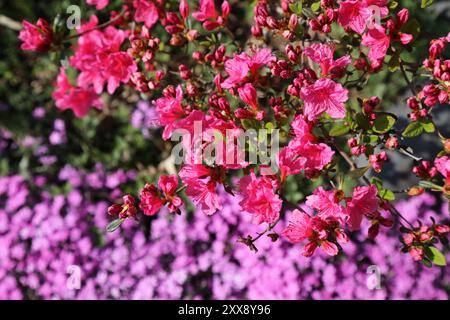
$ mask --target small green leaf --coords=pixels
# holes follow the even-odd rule
[[[422,0],[421,3],[421,8],[426,8],[432,5],[434,1],[435,0]]]
[[[428,119],[421,119],[419,121],[424,129],[426,133],[431,133],[435,132],[435,127],[432,121]]]
[[[113,221],[107,226],[107,231],[109,232],[113,232],[121,226],[121,225],[125,220],[124,218],[120,218]]]
[[[438,158],[443,156],[447,155],[447,152],[445,150],[441,150],[437,155],[436,157]]]
[[[314,2],[311,6],[311,10],[314,12],[317,12],[320,8],[320,1],[316,1],[318,2]]]
[[[355,169],[349,172],[350,177],[356,179],[361,178],[367,172],[370,167],[371,166],[365,166],[367,167],[359,168]]]
[[[377,133],[384,133],[388,131],[392,128],[396,121],[395,118],[390,115],[384,114],[378,116],[374,122],[374,124],[373,131]]]
[[[434,264],[440,266],[446,266],[446,259],[444,255],[436,248],[432,246],[428,248],[426,248],[425,252],[427,256],[433,263]]]
[[[298,1],[300,2],[290,3],[289,5],[289,9],[294,13],[298,15],[300,15],[302,12],[302,2],[304,1]]]
[[[423,126],[422,125],[419,121],[414,121],[416,122],[411,122],[405,129],[402,133],[403,136],[406,137],[415,137],[421,134],[424,130]]]
[[[398,2],[394,1],[393,1],[389,3],[389,9],[394,9],[398,6]]]
[[[330,131],[330,135],[334,137],[340,136],[344,135],[348,133],[350,129],[350,126],[345,124],[338,124],[334,126],[333,126],[331,130]]]
[[[378,190],[378,194],[381,199],[388,201],[394,201],[395,199],[395,195],[391,190],[383,188],[383,184],[381,179],[377,177],[373,177],[370,182],[376,186]]]
[[[379,195],[381,199],[388,201],[394,201],[395,199],[395,195],[391,190],[382,188],[379,192]]]

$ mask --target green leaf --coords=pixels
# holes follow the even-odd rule
[[[424,127],[422,125],[419,121],[414,121],[416,122],[411,122],[405,129],[402,133],[403,136],[406,137],[415,137],[419,135],[424,131]]]
[[[125,220],[124,218],[120,218],[113,221],[107,226],[107,231],[109,232],[113,232],[121,226],[121,225]]]
[[[370,182],[376,186],[378,190],[378,194],[381,199],[388,201],[394,201],[395,199],[395,195],[391,190],[383,188],[383,185],[382,180],[377,177],[373,177]]]
[[[373,131],[379,133],[384,133],[388,131],[392,128],[396,121],[396,119],[390,115],[384,114],[378,116],[374,122],[374,124]]]
[[[370,127],[370,125],[366,117],[361,113],[357,113],[355,116],[355,120],[360,128],[365,129],[363,130],[368,130]]]
[[[344,135],[348,133],[350,129],[350,126],[345,124],[338,124],[334,126],[333,126],[331,130],[330,131],[330,135],[334,137],[340,136]]]
[[[289,9],[294,13],[298,15],[300,15],[302,12],[302,2],[304,1],[297,1],[299,2],[291,3],[289,5]]]
[[[311,6],[311,10],[314,12],[317,12],[320,8],[320,1],[316,1],[318,2],[314,2]]]
[[[391,190],[382,188],[383,189],[379,190],[379,195],[381,199],[388,201],[394,201],[396,197],[395,196],[395,195]]]
[[[357,179],[363,176],[367,172],[370,167],[371,166],[365,166],[367,167],[359,168],[355,169],[349,172],[350,177],[356,179]]]
[[[398,2],[394,1],[393,1],[389,3],[389,9],[394,9],[398,6]]]
[[[447,155],[447,152],[445,150],[441,150],[437,155],[436,157],[438,158],[443,156]]]
[[[422,0],[421,3],[421,8],[426,8],[432,5],[434,0]]]
[[[440,251],[436,248],[432,246],[427,248],[426,247],[425,253],[429,259],[433,262],[433,264],[440,266],[446,266],[446,259],[442,252]]]
[[[435,127],[432,121],[428,119],[420,119],[419,121],[424,129],[427,133],[431,133],[435,132]]]

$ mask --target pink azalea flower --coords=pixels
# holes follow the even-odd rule
[[[87,3],[91,5],[95,5],[97,10],[101,10],[105,8],[109,3],[109,0],[87,0]]]
[[[340,3],[338,15],[338,22],[341,26],[345,28],[349,28],[358,33],[362,34],[368,26],[368,22],[373,22],[374,15],[380,13],[380,18],[388,14],[388,10],[386,6],[387,0],[347,0]],[[376,6],[380,11],[375,13],[371,6]]]
[[[249,175],[242,178],[239,183],[243,200],[239,203],[244,211],[252,214],[252,222],[256,224],[260,224],[264,222],[271,223],[275,222],[279,217],[282,206],[282,201],[279,196],[275,193],[272,181],[266,177],[257,178],[253,172]]]
[[[34,25],[24,19],[22,23],[24,29],[20,31],[19,38],[22,42],[21,49],[23,50],[39,52],[44,52],[49,50],[53,40],[53,34],[52,30],[47,21],[43,19],[39,19],[35,25]]]
[[[446,156],[442,156],[444,157],[440,157],[435,160],[435,166],[438,171],[443,175],[447,182],[448,183],[450,183],[450,158]]]
[[[323,143],[314,144],[315,136],[311,133],[312,125],[306,121],[303,115],[298,115],[292,123],[292,130],[296,136],[289,143],[287,147],[282,148],[278,156],[278,165],[281,171],[281,179],[282,181],[289,175],[297,174],[304,170],[307,173],[313,170],[322,170],[325,166],[331,162],[334,152],[329,146]]]
[[[218,15],[216,11],[215,6],[214,0],[200,0],[199,10],[195,12],[193,12],[192,16],[197,20],[201,22],[202,22],[208,19],[214,19],[218,17]]]
[[[320,186],[314,191],[312,195],[308,196],[306,201],[306,205],[318,211],[318,216],[324,219],[330,218],[335,219],[342,223],[344,223],[348,215],[347,210],[344,206],[339,203],[343,200],[341,195],[335,191],[326,191]]]
[[[386,31],[384,27],[377,25],[368,31],[368,33],[363,35],[362,40],[362,44],[369,47],[368,57],[372,63],[378,63],[383,60],[386,54],[390,44],[390,36],[386,35]]]
[[[179,173],[181,179],[186,186],[186,193],[195,205],[200,205],[201,209],[205,214],[210,215],[214,214],[218,210],[223,208],[216,190],[217,183],[219,179],[216,175],[214,169],[203,165],[193,165],[189,164],[184,166],[183,166]]]
[[[369,186],[361,186],[355,187],[351,201],[347,203],[347,206],[349,215],[348,226],[351,231],[358,230],[360,227],[362,221],[362,217],[369,215],[373,213],[378,209],[379,203],[377,196],[378,191],[375,185]]]
[[[159,177],[158,185],[159,189],[163,192],[170,212],[179,212],[179,208],[183,203],[182,199],[176,195],[176,193],[178,186],[178,180],[176,175],[171,175],[167,176],[163,175]]]
[[[152,216],[156,214],[164,205],[166,201],[161,196],[156,186],[150,184],[146,184],[140,192],[140,202],[139,206],[145,215]]]
[[[238,92],[240,97],[242,101],[249,105],[254,109],[258,109],[257,100],[257,94],[256,90],[252,84],[248,83],[247,83],[242,87],[238,88]]]
[[[71,66],[80,70],[81,72],[77,80],[78,85],[85,88],[92,86],[99,95],[102,92],[105,84],[107,84],[108,93],[112,94],[116,90],[120,83],[127,83],[133,73],[137,71],[136,63],[128,53],[120,51],[120,47],[126,38],[126,33],[111,26],[103,30],[95,30],[87,33],[79,37],[77,49],[74,56],[70,60]],[[98,21],[97,16],[92,16],[90,21],[81,27],[78,31],[80,33],[97,25]]]
[[[304,114],[310,121],[314,120],[324,112],[328,113],[333,118],[344,118],[346,113],[345,105],[344,104],[348,99],[348,90],[342,87],[342,85],[327,78],[321,78],[313,84],[301,88],[300,96],[304,101]]]
[[[328,255],[333,256],[338,255],[338,247],[333,243],[327,240],[328,234],[326,230],[327,223],[317,216],[311,218],[304,212],[296,209],[292,213],[292,217],[287,227],[282,231],[282,235],[286,237],[291,243],[299,243],[308,240],[308,242],[302,249],[301,254],[306,257],[309,257],[313,255],[317,247],[320,246]]]
[[[233,87],[246,79],[249,72],[254,76],[262,66],[266,65],[274,59],[270,49],[264,48],[254,53],[253,56],[250,56],[245,52],[238,55],[235,55],[233,59],[230,59],[225,62],[225,70],[229,76],[225,81],[221,83],[221,88],[229,89]]]
[[[291,218],[287,227],[283,230],[282,235],[286,237],[290,242],[295,243],[299,243],[313,236],[314,230],[311,223],[311,217],[307,214],[297,209],[292,212]]]
[[[216,184],[212,181],[207,182],[201,181],[196,181],[189,185],[186,190],[186,193],[195,205],[199,205],[201,209],[206,215],[210,215],[214,214],[218,210],[222,210],[222,205],[220,201],[220,198],[216,191]]]
[[[315,136],[311,133],[312,127],[313,129],[313,124],[308,122],[307,121],[303,115],[297,115],[291,124],[291,129],[293,132],[295,136],[295,140],[298,141],[303,144],[308,142],[312,142],[316,139]]]
[[[111,54],[106,58],[105,63],[105,67],[103,73],[104,80],[107,84],[107,90],[109,94],[113,94],[118,87],[119,87],[120,83],[128,83],[130,79],[132,74],[137,71],[137,67],[134,60],[132,58],[127,52],[117,52]]]
[[[300,150],[301,154],[306,160],[305,165],[304,163],[305,170],[321,170],[327,165],[331,162],[334,152],[327,144],[321,143],[317,144],[307,143]]]
[[[305,55],[315,62],[320,65],[323,78],[329,74],[333,74],[340,75],[346,66],[351,63],[351,58],[347,55],[340,58],[336,60],[333,59],[334,52],[334,48],[328,45],[322,44],[314,44],[309,47],[305,48],[304,51]]]
[[[235,55],[235,57],[226,61],[224,67],[229,76],[226,80],[221,83],[221,87],[225,89],[229,89],[242,81],[246,78],[249,71],[248,60],[248,56],[244,53],[239,55]]]
[[[161,125],[165,126],[163,134],[163,139],[168,140],[176,128],[176,122],[186,116],[181,103],[183,98],[183,94],[181,86],[177,86],[176,91],[176,97],[167,96],[160,98],[155,101],[156,109],[159,115],[159,121]]]
[[[231,8],[227,0],[223,1],[221,7],[222,14],[223,15],[219,16],[215,8],[215,0],[200,0],[199,10],[192,14],[193,18],[198,21],[203,22],[203,27],[207,30],[212,30],[224,24],[230,12]]]
[[[305,168],[306,158],[298,154],[297,150],[289,147],[283,147],[280,151],[277,157],[277,164],[280,169],[281,173],[280,178],[282,182],[287,176],[292,175],[299,174]]]
[[[344,1],[340,3],[338,18],[338,22],[341,26],[345,28],[349,28],[358,33],[362,34],[366,28],[367,23],[372,16],[372,13],[368,10],[366,5],[363,1],[357,0],[351,0],[347,1]]]
[[[84,117],[92,106],[100,110],[104,106],[98,94],[97,95],[91,87],[86,89],[72,86],[69,81],[64,68],[60,68],[60,72],[57,78],[57,89],[53,93],[53,98],[57,107],[62,110],[71,109],[77,117]]]
[[[282,148],[278,155],[278,165],[281,171],[281,179],[282,181],[289,175],[297,174],[304,170],[307,175],[310,172],[317,170],[322,170],[325,166],[331,162],[334,152],[329,146],[323,143],[315,144],[308,142],[306,144],[298,143],[298,140],[294,140],[286,147]],[[292,143],[296,143],[294,147]]]
[[[153,1],[154,0],[134,0],[133,5],[135,9],[135,20],[139,22],[144,22],[145,26],[148,28],[152,28],[157,21],[158,21],[159,17],[158,9],[157,8]]]

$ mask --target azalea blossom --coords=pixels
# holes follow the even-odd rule
[[[78,85],[85,88],[92,86],[99,95],[102,92],[105,84],[107,84],[107,92],[112,95],[121,83],[126,83],[130,80],[131,76],[137,69],[136,63],[128,53],[120,51],[120,47],[126,38],[126,33],[111,26],[103,30],[94,30],[79,37],[77,49],[74,56],[70,58],[70,65],[75,68],[79,69],[81,72],[77,80]],[[97,25],[98,21],[97,16],[92,16],[90,22],[82,26],[78,31],[80,33]]]
[[[148,216],[152,216],[156,214],[163,206],[167,204],[170,212],[179,213],[180,211],[179,209],[183,203],[182,199],[176,194],[178,185],[178,180],[176,175],[169,175],[171,176],[161,175],[158,182],[158,187],[152,184],[146,184],[140,192],[140,207],[144,214]]]
[[[159,117],[159,123],[164,126],[163,139],[169,139],[171,135],[176,128],[175,126],[177,121],[185,117],[186,115],[184,110],[181,104],[183,98],[183,94],[181,86],[177,86],[175,90],[175,96],[173,96],[166,91],[165,96],[158,99],[154,101]]]
[[[297,174],[304,170],[307,177],[312,172],[316,170],[321,170],[331,162],[334,152],[327,144],[321,143],[315,143],[316,138],[314,136],[311,132],[312,128],[312,124],[307,122],[303,115],[298,115],[292,123],[292,130],[295,136],[286,147],[282,148],[277,157],[279,167],[281,171],[281,180],[283,180],[289,175]]]
[[[135,9],[135,20],[139,22],[144,22],[145,26],[149,29],[153,27],[155,23],[159,20],[159,15],[158,10],[153,0],[133,0],[133,6]]]
[[[200,0],[198,11],[192,13],[193,18],[198,21],[203,22],[203,27],[207,30],[212,30],[224,24],[227,18],[230,13],[231,8],[228,1],[226,0],[222,2],[221,9],[222,14],[220,17],[215,8],[215,0]]]
[[[367,27],[371,27],[374,22],[373,20],[382,18],[388,14],[387,4],[387,0],[349,0],[340,2],[338,14],[338,23],[345,28],[349,28],[358,33],[361,34],[365,31]]]
[[[156,214],[165,204],[165,200],[161,198],[158,188],[154,185],[146,184],[140,192],[140,202],[139,206],[143,213],[148,216],[152,216]]]
[[[369,186],[361,186],[355,187],[351,201],[347,203],[348,212],[349,216],[348,224],[350,231],[359,230],[363,216],[367,216],[373,213],[377,210],[379,205],[379,201],[377,197],[378,191],[375,185]]]
[[[328,191],[324,190],[324,188],[320,186],[314,191],[312,195],[308,196],[306,201],[306,205],[316,210],[318,215],[319,216],[325,219],[328,218],[332,218],[337,220],[343,223],[346,221],[348,214],[346,207],[341,203],[344,198],[343,192],[339,190],[335,191]]]
[[[326,231],[327,223],[323,219],[318,216],[311,217],[303,211],[296,209],[292,213],[288,226],[282,231],[282,236],[286,237],[291,243],[299,243],[304,241],[308,241],[302,249],[301,254],[306,257],[309,257],[313,255],[317,247],[321,247],[329,256],[336,256],[339,250],[336,244],[327,240],[328,236],[328,232]]]
[[[448,156],[444,156],[436,159],[434,163],[436,168],[442,175],[446,180],[448,184],[449,182],[450,184],[450,159]]]
[[[362,40],[362,44],[369,47],[368,57],[372,63],[378,63],[383,60],[386,54],[390,44],[390,37],[386,33],[386,31],[384,27],[377,25],[366,33],[368,34],[364,34]]]
[[[56,84],[57,89],[53,92],[52,96],[55,101],[56,107],[62,110],[71,109],[77,117],[82,117],[86,116],[90,108],[93,107],[99,109],[103,109],[103,103],[99,95],[91,88],[83,88],[77,87],[71,84],[67,76],[66,71],[63,67],[61,67]]]
[[[208,215],[212,215],[218,210],[222,210],[222,205],[216,190],[218,183],[221,183],[222,175],[222,171],[200,164],[189,164],[182,167],[179,173],[180,178],[186,186],[186,193],[195,205],[199,205],[204,213]]]
[[[109,0],[87,0],[86,2],[91,5],[95,5],[97,10],[101,10],[105,8],[109,3]]]
[[[218,13],[216,11],[215,7],[214,0],[200,0],[199,5],[199,10],[194,12],[193,12],[192,16],[197,20],[202,22],[208,19],[214,19],[218,17]]]
[[[329,74],[334,75],[339,77],[345,69],[351,62],[350,56],[346,55],[336,60],[335,61],[333,57],[334,53],[334,48],[330,46],[325,44],[317,43],[318,44],[313,44],[309,47],[305,48],[303,52],[307,56],[313,61],[320,65],[323,78]]]
[[[275,192],[273,183],[269,178],[265,176],[257,178],[253,172],[249,175],[244,177],[239,181],[239,185],[241,192],[242,199],[239,203],[244,211],[252,214],[252,221],[256,224],[260,224],[264,222],[269,223],[273,223],[278,219],[282,205],[282,201],[279,196]]]
[[[272,62],[274,58],[270,49],[265,48],[254,52],[252,56],[250,56],[245,52],[235,56],[234,58],[230,59],[225,62],[225,70],[229,76],[225,81],[221,83],[221,88],[229,89],[238,84],[246,79],[249,72],[250,72],[251,76],[255,76],[260,68],[265,65],[267,65],[271,60]]]
[[[311,121],[317,119],[324,111],[333,118],[344,118],[346,113],[345,105],[344,104],[348,99],[348,90],[342,87],[342,85],[327,78],[321,78],[311,85],[306,86],[301,88],[300,96],[304,102],[304,115]]]
[[[19,38],[23,43],[21,45],[21,49],[29,51],[44,52],[49,50],[53,40],[53,32],[47,21],[41,18],[40,18],[35,25],[25,20],[23,20],[22,24],[24,29],[20,31]]]

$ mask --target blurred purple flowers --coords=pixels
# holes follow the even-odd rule
[[[60,171],[58,184],[69,186],[64,194],[53,195],[42,186],[49,183],[42,175],[28,183],[18,176],[0,177],[0,299],[178,299],[231,299],[235,298],[266,299],[448,299],[449,268],[427,268],[410,262],[409,254],[400,254],[397,241],[389,233],[381,232],[379,241],[385,245],[365,243],[363,237],[345,245],[346,256],[331,258],[321,255],[307,259],[299,255],[299,248],[282,241],[271,244],[269,238],[263,238],[258,244],[259,252],[255,253],[237,242],[237,235],[254,234],[256,227],[250,223],[248,215],[243,215],[231,196],[223,194],[224,208],[213,220],[198,211],[188,220],[189,215],[175,216],[162,211],[155,219],[147,219],[140,224],[127,220],[122,229],[122,234],[106,234],[105,229],[109,221],[106,212],[109,201],[120,196],[121,188],[136,177],[134,172],[119,171],[107,174],[99,164],[93,172],[83,172],[67,166]],[[437,200],[431,195],[426,194],[398,203],[398,209],[411,218],[420,217],[424,219],[437,214],[431,208],[437,208]],[[80,290],[69,287],[71,266],[80,267]],[[370,271],[372,267],[378,269],[381,276],[380,289],[370,289],[377,280]],[[440,214],[448,214],[448,209],[444,208]]]

